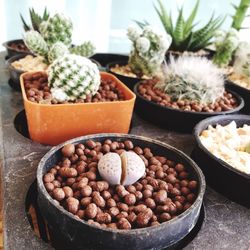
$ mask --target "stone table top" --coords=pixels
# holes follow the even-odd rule
[[[36,143],[24,137],[16,131],[13,121],[16,115],[23,109],[23,105],[21,93],[12,89],[8,84],[9,74],[5,64],[5,55],[2,51],[0,54],[0,84],[1,106],[0,113],[0,139],[2,142],[0,148],[0,161],[3,192],[3,217],[4,249],[8,250],[23,249],[27,250],[31,249],[44,250],[53,248],[41,240],[36,236],[30,225],[26,216],[25,207],[25,197],[30,186],[35,179],[37,165],[42,156],[51,148],[37,143]],[[206,211],[206,218],[200,231],[194,240],[185,247],[185,249],[197,249],[208,250],[212,249],[243,250],[250,249],[250,210],[229,200],[208,187],[207,188],[204,199],[204,203]],[[189,156],[194,146],[194,140],[191,134],[182,134],[161,129],[142,120],[134,114],[131,133],[153,138],[169,144],[183,151]]]

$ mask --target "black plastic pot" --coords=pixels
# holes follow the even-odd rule
[[[7,54],[6,59],[13,57],[13,56],[25,54],[29,53],[28,49],[27,51],[25,51],[21,50],[12,48],[11,45],[11,44],[16,43],[16,44],[20,43],[24,44],[23,40],[21,39],[17,39],[15,40],[11,40],[4,43],[3,42],[3,46],[6,48]]]
[[[101,64],[102,67],[106,67],[106,65],[112,62],[117,61],[124,61],[128,60],[128,56],[126,55],[121,54],[107,53],[98,53],[94,54],[94,55],[89,58],[91,58],[97,61]]]
[[[229,80],[228,82],[227,80],[227,84],[228,88],[229,89],[237,93],[244,99],[245,103],[245,105],[243,109],[242,110],[243,113],[250,115],[250,89],[249,89],[242,87],[239,85]]]
[[[137,98],[136,97],[135,111],[140,117],[157,125],[166,129],[182,132],[191,132],[196,124],[202,120],[209,117],[214,116],[221,115],[225,115],[239,112],[244,106],[244,101],[241,96],[231,91],[226,87],[226,90],[234,96],[239,104],[235,109],[227,111],[210,113],[208,112],[199,112],[185,111],[168,107],[166,107],[145,99],[144,97],[140,95],[137,89],[141,82],[138,82],[134,87],[134,93],[136,94]]]
[[[26,71],[24,71],[17,69],[11,65],[13,62],[23,58],[28,55],[30,54],[28,53],[24,54],[16,55],[10,58],[6,61],[6,64],[9,70],[10,76],[10,80],[12,81],[12,85],[11,86],[15,89],[20,89],[20,75],[25,72]]]
[[[124,61],[117,61],[107,64],[107,68],[106,66],[108,72],[113,74],[114,75],[133,91],[134,87],[136,84],[137,83],[142,80],[142,79],[134,77],[129,77],[124,75],[118,74],[112,71],[111,68],[115,67],[115,65],[124,66],[128,64],[128,60]]]
[[[199,136],[203,130],[207,129],[209,125],[216,126],[214,125],[219,124],[223,126],[228,124],[232,121],[235,121],[238,127],[240,127],[246,124],[250,125],[250,116],[244,115],[229,115],[225,116],[218,116],[206,119],[197,124],[194,130],[194,136],[196,141],[196,145],[194,150],[192,154],[192,157],[201,168],[206,178],[208,185],[232,200],[247,206],[250,207],[250,197],[249,193],[250,187],[250,175],[244,173],[232,167],[228,164],[222,160],[216,157],[207,150],[202,144],[199,138]]]
[[[42,159],[39,164],[37,172],[38,192],[38,202],[43,215],[50,225],[60,233],[65,241],[65,249],[107,249],[111,250],[116,249],[124,250],[143,249],[161,249],[172,245],[184,237],[192,230],[198,219],[205,189],[205,182],[203,174],[199,168],[190,158],[180,151],[164,143],[147,138],[133,135],[121,134],[100,134],[81,137],[69,141],[52,148]],[[153,152],[167,157],[176,161],[181,162],[186,165],[192,177],[198,181],[199,187],[197,198],[191,207],[181,214],[173,219],[158,226],[141,229],[125,230],[103,229],[95,226],[89,225],[85,222],[77,219],[70,213],[56,203],[50,196],[46,190],[43,183],[43,175],[58,161],[61,156],[60,150],[65,143],[82,143],[89,139],[93,139],[101,142],[108,138],[112,140],[121,140],[130,139],[136,145],[143,147],[150,147]]]

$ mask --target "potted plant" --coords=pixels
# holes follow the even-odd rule
[[[165,58],[165,54],[170,45],[171,41],[171,37],[168,35],[160,32],[150,26],[145,26],[141,29],[138,27],[129,27],[127,33],[128,37],[132,42],[132,48],[129,57],[128,61],[121,61],[115,62],[108,64],[108,71],[114,74],[121,80],[130,88],[133,89],[134,85],[141,79],[149,79],[154,77],[158,75],[161,70],[162,64]]]
[[[205,56],[209,58],[213,55],[213,51],[205,49],[212,43],[212,39],[216,31],[220,27],[224,20],[221,16],[216,18],[212,15],[208,22],[203,26],[195,30],[196,25],[195,20],[199,5],[199,0],[197,0],[196,4],[187,19],[184,18],[183,11],[183,5],[179,10],[178,16],[175,25],[173,25],[174,22],[172,18],[171,11],[168,15],[168,10],[164,5],[161,0],[157,0],[158,6],[155,5],[154,8],[167,34],[169,34],[172,38],[172,42],[169,49],[167,53],[167,60],[171,54],[176,57],[180,55]],[[137,22],[141,27],[148,23],[144,21],[145,22]]]
[[[28,72],[21,75],[21,87],[24,101],[24,105],[27,118],[29,133],[32,140],[45,144],[55,145],[66,140],[80,135],[106,132],[127,133],[130,125],[135,99],[135,95],[121,82],[116,78],[110,74],[101,72],[100,75],[97,66],[88,59],[80,56],[67,53],[53,62],[48,69],[48,75],[44,72]]]
[[[222,114],[226,114],[238,112],[244,105],[243,99],[235,93],[230,91],[224,86],[225,82],[221,70],[215,66],[212,62],[204,57],[199,57],[183,56],[176,59],[171,57],[169,62],[165,69],[161,78],[152,80],[145,80],[135,85],[134,90],[137,96],[136,112],[145,119],[170,129],[179,131],[190,132],[197,122],[207,117]]]

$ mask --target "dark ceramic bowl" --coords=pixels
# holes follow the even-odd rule
[[[115,67],[115,65],[124,66],[128,64],[128,60],[124,61],[117,61],[107,64],[107,66],[106,67],[108,72],[113,74],[114,75],[120,80],[127,86],[132,90],[136,84],[137,83],[142,80],[139,78],[133,77],[129,77],[124,75],[118,74],[112,71],[111,68]]]
[[[25,71],[17,69],[11,65],[13,62],[23,58],[28,55],[29,55],[29,53],[21,54],[13,56],[6,61],[6,64],[9,70],[10,76],[10,78],[15,88],[21,89],[20,88],[20,75],[25,72]]]
[[[12,57],[13,56],[25,54],[30,53],[29,50],[25,51],[21,49],[15,48],[14,48],[10,45],[15,43],[18,44],[23,44],[24,46],[24,43],[22,39],[17,39],[15,40],[11,40],[4,43],[3,42],[3,46],[6,48],[7,54],[7,59]]]
[[[106,65],[112,62],[117,61],[126,61],[128,60],[128,56],[126,55],[121,54],[107,53],[97,53],[93,55],[89,58],[91,58],[97,61],[101,64],[102,67],[106,67]]]
[[[162,249],[171,245],[183,238],[192,230],[198,219],[205,189],[205,182],[203,174],[197,165],[190,158],[180,151],[171,146],[155,140],[134,135],[120,134],[98,134],[96,135],[84,136],[71,140],[52,148],[42,159],[39,164],[37,171],[38,195],[38,203],[44,217],[52,227],[63,235],[62,240],[65,240],[65,249],[74,249],[79,250],[84,248],[89,249],[107,249],[111,250],[116,249],[124,250],[143,249]],[[152,151],[160,155],[163,155],[173,160],[185,164],[189,171],[192,178],[198,181],[199,187],[197,197],[193,205],[180,215],[169,221],[163,223],[158,226],[140,229],[126,230],[104,229],[88,224],[82,220],[78,220],[61,206],[56,203],[46,190],[43,183],[43,175],[58,161],[61,156],[60,150],[66,143],[84,143],[89,139],[97,140],[102,142],[107,139],[116,140],[124,140],[129,139],[136,145],[143,147],[150,147]]]
[[[245,105],[243,109],[242,108],[242,112],[248,115],[250,115],[250,89],[249,89],[242,87],[239,85],[229,80],[227,82],[228,89],[229,89],[237,93],[244,99],[245,103]]]
[[[250,125],[250,116],[244,115],[228,115],[226,116],[218,116],[209,118],[204,120],[197,124],[193,131],[196,142],[196,145],[192,155],[193,158],[203,171],[204,174],[209,185],[216,190],[229,198],[246,206],[250,207],[250,197],[249,193],[250,187],[250,175],[244,173],[232,167],[224,161],[216,157],[212,154],[205,148],[201,142],[199,137],[202,131],[208,128],[209,125],[215,126],[215,125],[219,124],[223,126],[228,124],[234,120],[239,128],[245,124]]]
[[[182,132],[191,132],[196,124],[202,120],[206,118],[219,115],[236,113],[240,111],[244,106],[244,101],[241,96],[231,91],[226,87],[226,90],[234,96],[239,104],[235,109],[227,111],[210,113],[208,112],[199,112],[185,111],[169,107],[166,107],[156,103],[147,100],[142,96],[139,93],[137,89],[141,82],[138,82],[134,87],[134,92],[137,96],[136,100],[135,111],[139,116],[146,120],[166,129]]]

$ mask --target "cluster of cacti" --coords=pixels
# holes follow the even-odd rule
[[[213,62],[220,67],[224,67],[228,65],[232,59],[233,54],[236,49],[237,49],[239,42],[239,38],[238,31],[233,28],[231,28],[228,32],[222,31],[218,31],[215,36],[215,42],[216,52],[213,58]]]
[[[224,81],[223,76],[219,68],[216,67],[212,62],[205,58],[199,57],[193,57],[183,56],[178,58],[179,59],[170,58],[170,62],[166,66],[163,78],[157,83],[155,87],[160,89],[170,96],[175,101],[182,100],[186,100],[195,101],[199,103],[204,104],[214,103],[219,97],[223,96],[224,90]]]
[[[195,52],[201,49],[205,48],[210,44],[215,32],[216,32],[223,22],[225,18],[219,17],[215,18],[212,16],[208,22],[203,26],[201,28],[194,31],[194,27],[198,23],[194,23],[198,8],[199,4],[199,0],[197,0],[196,4],[194,8],[189,16],[185,21],[183,13],[183,7],[180,8],[177,20],[175,25],[173,25],[172,15],[167,10],[164,6],[161,0],[158,0],[158,7],[154,6],[155,9],[163,25],[166,32],[171,35],[172,39],[172,44],[171,42],[170,50],[182,52],[185,51],[190,51]],[[141,23],[143,22],[137,22],[140,26],[144,26],[147,22]]]
[[[83,56],[87,57],[91,56],[94,52],[94,47],[90,42],[86,42],[81,45],[71,48],[71,42],[73,26],[71,20],[63,15],[59,14],[55,14],[54,16],[45,21],[40,24],[39,29],[40,33],[34,30],[27,31],[24,35],[24,41],[29,50],[36,55],[44,57],[46,63],[50,64],[57,58],[67,53],[72,53]]]
[[[46,8],[45,8],[42,16],[41,17],[38,13],[37,14],[33,8],[30,8],[29,11],[31,23],[31,26],[28,25],[21,14],[20,15],[23,25],[24,30],[27,31],[28,31],[32,29],[39,32],[39,28],[40,24],[44,21],[47,21],[49,18],[49,14]]]
[[[61,102],[68,101],[74,101],[78,99],[85,99],[89,95],[94,95],[98,91],[100,83],[100,75],[97,66],[88,59],[84,57],[77,55],[70,54],[66,54],[61,57],[55,60],[50,66],[48,72],[48,83],[51,91],[52,97]]]
[[[250,77],[250,43],[248,42],[241,42],[238,47],[235,53],[234,58],[234,63],[233,67],[235,72],[241,75],[243,75],[247,77]]]
[[[149,76],[153,76],[157,74],[161,70],[161,66],[165,58],[165,54],[171,43],[171,37],[167,34],[162,33],[157,31],[149,26],[145,26],[142,30],[137,27],[132,27],[128,28],[127,33],[128,37],[132,42],[132,50],[131,50],[128,63],[133,73],[140,77],[144,75]]]
[[[231,27],[237,30],[240,30],[243,22],[246,16],[247,11],[250,6],[250,0],[241,0],[238,6],[233,4],[234,10],[235,8],[235,13],[233,17],[232,25]]]

